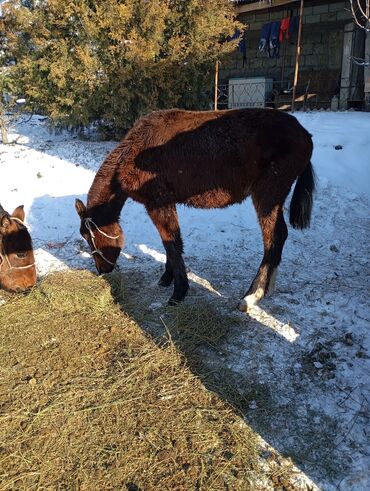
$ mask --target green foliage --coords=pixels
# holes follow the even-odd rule
[[[233,33],[238,24],[234,18],[232,8],[227,0],[108,0],[42,0],[22,2],[12,0],[6,5],[2,31],[8,43],[4,55],[6,60],[16,60],[15,64],[10,67],[12,80],[16,82],[18,92],[31,101],[35,109],[48,115],[55,124],[74,127],[98,121],[103,121],[113,125],[119,133],[125,131],[138,116],[151,110],[169,107],[198,108],[207,107],[210,98],[205,96],[206,88],[211,86],[215,61],[235,47],[235,42],[221,44],[220,40]]]

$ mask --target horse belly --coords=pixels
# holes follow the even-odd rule
[[[248,191],[242,192],[240,189],[238,192],[232,191],[225,189],[216,189],[214,190],[208,190],[191,196],[184,200],[184,203],[189,206],[196,208],[202,208],[206,209],[211,208],[221,208],[229,206],[233,204],[240,203],[249,195]]]

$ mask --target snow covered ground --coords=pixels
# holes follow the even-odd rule
[[[246,419],[271,446],[288,457],[323,490],[370,490],[370,321],[369,292],[370,113],[338,112],[297,113],[297,118],[314,136],[313,162],[318,178],[311,228],[303,232],[290,229],[277,281],[277,289],[273,296],[265,300],[247,316],[234,309],[256,272],[262,255],[262,244],[254,210],[250,201],[222,210],[199,210],[180,208],[179,213],[185,245],[185,260],[190,270],[191,288],[186,302],[190,304],[204,295],[217,300],[220,311],[236,320],[238,328],[231,331],[223,341],[220,353],[209,354],[209,365],[229,371],[242,395],[256,394],[246,411]],[[83,140],[64,132],[56,134],[48,133],[45,119],[34,115],[31,120],[21,122],[10,132],[9,140],[17,143],[0,146],[0,202],[10,213],[17,205],[24,204],[35,248],[39,277],[62,268],[86,268],[94,271],[93,261],[79,235],[79,222],[73,202],[77,196],[84,201],[96,171],[115,143]],[[130,201],[124,206],[121,222],[126,238],[126,247],[119,260],[123,276],[130,269],[129,281],[134,281],[135,271],[145,273],[152,296],[146,307],[162,314],[170,292],[154,288],[159,276],[160,265],[164,260],[163,249],[158,235],[142,207]]]

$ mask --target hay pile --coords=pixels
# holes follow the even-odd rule
[[[105,281],[86,272],[64,272],[50,276],[28,296],[14,296],[0,308],[0,490],[25,489],[134,490],[231,490],[266,489],[259,483],[260,475],[257,437],[234,411],[216,395],[206,390],[199,379],[191,373],[172,342],[161,348],[145,335],[137,324],[114,303],[109,286]]]

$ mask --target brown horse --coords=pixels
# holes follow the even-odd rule
[[[37,277],[31,238],[29,233],[24,223],[25,212],[22,206],[17,207],[11,215],[5,211],[0,204],[0,288],[13,292],[22,292],[27,290],[35,285]]]
[[[251,195],[263,234],[264,254],[259,270],[249,289],[240,302],[239,308],[244,311],[272,290],[277,267],[280,263],[283,247],[288,234],[283,214],[283,205],[293,183],[297,179],[290,207],[290,222],[295,229],[309,226],[314,186],[314,175],[310,160],[313,148],[311,136],[292,115],[272,109],[242,109],[238,110],[197,112],[174,109],[155,112],[139,119],[123,140],[107,157],[100,168],[88,193],[87,206],[77,199],[76,209],[81,219],[81,233],[90,245],[97,269],[101,274],[112,271],[124,242],[122,230],[118,222],[121,209],[128,197],[144,205],[162,239],[167,258],[164,272],[158,284],[168,287],[174,280],[174,291],[169,303],[174,304],[184,299],[188,288],[188,281],[182,256],[183,246],[176,208],[177,203],[200,208],[222,208],[242,201]]]

